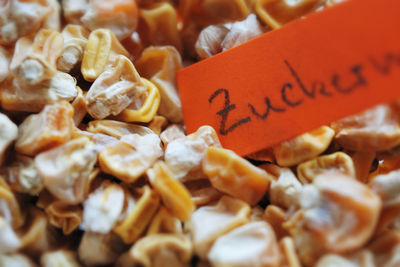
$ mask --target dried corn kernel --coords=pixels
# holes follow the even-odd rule
[[[224,235],[218,238],[213,245],[208,253],[208,257],[213,266],[242,266],[246,265],[253,266],[277,266],[279,262],[279,256],[278,244],[273,230],[269,224],[260,220],[259,222],[252,222],[236,228]]]
[[[177,12],[171,4],[167,2],[159,2],[161,3],[156,3],[147,8],[141,8],[139,11],[139,19],[138,32],[143,42],[148,45],[172,45],[179,50],[181,50],[181,39],[179,38],[178,27],[177,22],[178,24]]]
[[[85,94],[79,86],[77,86],[77,95],[73,102],[71,104],[74,110],[73,115],[73,121],[75,126],[78,127],[87,113],[86,102],[85,104],[86,91]]]
[[[287,23],[293,20],[301,17],[317,10],[323,7],[325,0],[302,0],[298,1],[276,0],[256,0],[255,9],[256,13],[260,18],[265,23],[273,29],[278,28]]]
[[[134,243],[141,235],[143,233],[158,209],[160,202],[160,198],[149,186],[145,186],[143,190],[143,194],[135,204],[131,212],[119,223],[113,228],[113,232],[119,235],[126,244]]]
[[[9,67],[11,60],[11,55],[9,51],[4,48],[0,46],[0,83],[6,79],[9,76],[10,72]]]
[[[23,1],[25,0],[5,0],[0,7],[1,20],[0,29],[0,45],[8,45],[13,43],[20,37],[33,33],[38,30],[49,14],[54,11],[49,4],[49,1],[39,0]]]
[[[91,86],[86,96],[86,106],[89,114],[96,119],[102,119],[110,115],[118,115],[134,101],[135,101],[134,97],[145,88],[144,82],[140,77],[135,68],[129,59],[123,56],[117,56],[114,64],[110,68],[99,75],[96,80]],[[146,112],[148,107],[144,107]]]
[[[192,245],[189,238],[183,235],[177,234],[153,234],[145,237],[137,241],[131,249],[120,259],[119,264],[122,266],[134,266],[138,265],[146,267],[176,266],[178,267],[189,266],[192,255]]]
[[[83,55],[85,47],[88,41],[89,33],[86,29],[79,25],[74,25],[70,24],[66,25],[61,33],[63,37],[64,41],[62,54],[60,56],[57,61],[57,69],[64,72],[70,72],[75,65],[82,60]]]
[[[293,238],[289,237],[284,237],[279,241],[279,245],[282,255],[284,259],[281,262],[281,266],[286,267],[301,267],[300,259],[298,258]]]
[[[102,150],[99,155],[99,161],[101,168],[104,172],[109,173],[127,183],[133,183],[144,174],[147,169],[151,167],[162,154],[161,143],[159,137],[153,133],[142,136],[137,134],[126,135],[121,138],[125,138],[117,143],[109,145]]]
[[[226,149],[214,147],[208,147],[202,162],[202,166],[203,172],[207,175],[213,186],[217,189],[247,202],[251,205],[255,205],[265,194],[270,184],[270,176],[263,170],[254,166],[250,163],[237,155],[232,151]]]
[[[80,19],[80,20],[87,29],[94,30],[100,28],[107,28],[113,31],[119,40],[125,39],[127,37],[133,32],[135,31],[138,21],[138,9],[135,1],[129,0],[90,0],[85,13]]]
[[[202,126],[195,132],[185,137],[174,140],[168,145],[165,151],[165,162],[176,177],[183,180],[205,178],[205,175],[201,168],[201,162],[208,147],[213,146],[219,147],[220,143],[217,135],[214,129],[209,126]]]
[[[361,248],[369,240],[372,235],[379,217],[382,203],[379,197],[373,191],[363,184],[342,174],[336,173],[326,173],[317,177],[312,184],[305,186],[300,197],[300,204],[302,209],[287,222],[285,227],[292,235],[299,250],[299,255],[305,265],[316,261],[321,254],[328,252],[341,253]]]
[[[312,160],[299,164],[297,168],[297,173],[300,181],[304,184],[311,183],[317,176],[326,172],[333,172],[342,173],[351,177],[355,179],[355,170],[353,162],[351,158],[346,154],[342,152],[338,152],[327,155],[320,156]]]
[[[122,122],[111,120],[93,120],[88,123],[87,131],[94,133],[100,133],[112,136],[119,139],[124,135],[133,134],[138,134],[142,136],[154,133],[150,129],[144,126]]]
[[[286,209],[287,209],[293,206],[297,206],[299,194],[300,194],[302,189],[302,185],[290,169],[286,168],[279,168],[279,175],[277,180],[271,182],[270,189],[269,193],[270,203]]]
[[[38,195],[42,191],[43,187],[43,183],[34,165],[33,159],[27,156],[17,155],[15,161],[8,167],[4,170],[7,182],[9,183],[11,188],[16,191],[22,193],[26,193],[32,195]]]
[[[121,213],[123,209],[124,201],[124,191],[120,186],[111,184],[112,185],[105,185],[99,188],[95,191],[90,194],[83,204],[83,218],[82,227],[85,231],[89,231],[99,233],[106,234],[111,231],[111,230],[117,222]]]
[[[78,228],[82,220],[82,210],[79,206],[66,204],[61,201],[54,201],[48,205],[45,209],[45,211],[47,214],[49,221],[53,226],[61,228],[64,234],[67,235],[71,234],[74,230]]]
[[[135,96],[131,104],[126,107],[121,113],[114,117],[115,119],[120,120],[127,122],[150,122],[155,115],[158,109],[160,102],[160,94],[156,86],[151,82],[144,78],[141,77],[142,83],[145,87],[144,91],[141,87],[136,87]]]
[[[330,128],[326,126],[323,126],[315,130],[305,133],[290,140],[282,142],[281,144],[276,146],[273,148],[275,157],[278,165],[283,166],[293,166],[298,164],[304,161],[309,160],[317,156],[326,150],[330,144],[334,136],[334,131]]]
[[[129,53],[125,49],[120,43],[112,31],[105,29],[99,29],[90,33],[84,52],[82,61],[81,70],[83,77],[88,81],[94,81],[108,66],[113,64],[117,60],[118,55],[122,55],[129,58]]]
[[[190,194],[183,184],[176,179],[168,168],[166,164],[159,160],[151,169],[147,170],[147,175],[151,184],[159,194],[164,204],[171,214],[183,221],[189,219],[192,213],[195,208],[195,206],[191,199]]]
[[[176,73],[182,66],[181,56],[175,48],[171,46],[161,46],[159,47],[149,47],[144,50],[140,58],[135,63],[136,66],[140,75],[149,80],[159,89],[160,97],[160,104],[158,112],[159,114],[164,116],[172,122],[181,122],[183,119],[180,100],[178,95],[176,81]]]
[[[190,220],[187,225],[188,230],[192,235],[192,240],[196,254],[203,259],[205,259],[209,250],[216,239],[226,233],[235,228],[248,222],[251,210],[249,205],[243,201],[226,196],[223,196],[216,204],[212,205],[203,206],[196,210],[194,212]],[[207,224],[203,223],[207,221]]]
[[[82,202],[84,199],[85,187],[89,176],[97,160],[97,154],[94,148],[94,144],[86,137],[74,139],[62,145],[39,154],[35,158],[35,165],[43,181],[45,187],[57,198],[67,203],[74,204]]]
[[[378,105],[359,114],[345,118],[331,125],[336,132],[335,139],[340,145],[347,149],[357,151],[372,151],[387,150],[399,144],[400,144],[400,119],[398,111],[395,107],[388,105]]]
[[[116,261],[120,254],[128,248],[126,246],[118,236],[113,233],[105,234],[94,233],[87,231],[85,231],[79,245],[78,252],[79,258],[81,262],[87,266],[100,265],[105,265],[110,264]]]
[[[164,116],[156,115],[155,115],[151,121],[147,124],[147,128],[148,126],[152,131],[158,135],[160,135],[161,132],[165,127],[168,123],[168,121]]]
[[[71,138],[73,127],[73,123],[72,119],[73,115],[73,107],[67,102],[60,102],[52,105],[48,105],[38,114],[31,115],[25,119],[19,127],[19,135],[14,148],[20,153],[33,156],[40,152],[64,143]]]
[[[383,204],[383,208],[400,207],[400,194],[399,196],[400,190],[400,170],[395,170],[388,173],[375,176],[372,181],[369,182],[369,185],[372,190],[377,193],[382,200]]]

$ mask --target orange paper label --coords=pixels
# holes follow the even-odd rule
[[[212,125],[217,131],[223,146],[244,155],[266,148],[323,125],[358,112],[377,104],[391,101],[400,95],[400,0],[350,0],[291,23],[279,29],[264,34],[246,43],[188,67],[178,72],[177,80],[182,104],[185,123],[189,133],[195,131],[200,125]]]

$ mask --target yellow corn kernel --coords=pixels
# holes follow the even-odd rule
[[[64,37],[64,41],[63,50],[61,55],[57,61],[57,69],[61,71],[68,72],[80,61],[82,60],[83,54],[89,35],[89,31],[80,25],[75,25],[69,24],[66,25],[61,33]]]
[[[175,266],[179,267],[190,266],[190,261],[192,257],[192,246],[190,238],[182,234],[155,234],[153,235],[149,235],[139,240],[132,247],[127,253],[123,255],[123,262],[127,262],[121,266],[124,266],[141,266],[145,267],[160,266]]]
[[[99,75],[96,80],[91,86],[86,96],[86,104],[88,112],[94,119],[102,119],[111,115],[117,115],[120,113],[134,101],[134,98],[138,92],[142,92],[146,87],[140,77],[131,61],[125,56],[118,55],[115,59],[115,61],[110,67]]]
[[[73,116],[73,108],[68,102],[65,101],[59,102],[52,105],[47,105],[40,113],[31,115],[24,120],[19,127],[19,135],[14,148],[20,153],[32,156],[44,150],[46,150],[64,143],[70,139],[72,134],[73,124],[72,118]]]
[[[256,167],[244,159],[237,155],[232,151],[226,149],[214,147],[209,147],[206,151],[202,164],[203,171],[208,177],[214,187],[221,191],[245,201],[254,206],[265,194],[270,184],[270,179],[268,173],[261,169]]]
[[[145,186],[142,195],[131,212],[127,217],[113,228],[113,232],[119,235],[126,244],[134,243],[141,235],[145,230],[148,225],[156,212],[160,204],[160,198],[156,192],[152,190],[147,186]]]
[[[388,150],[400,144],[400,123],[399,108],[394,104],[392,105],[386,104],[384,105],[378,105],[353,116],[349,116],[331,124],[331,126],[335,132],[335,141],[344,148],[353,151],[372,152]]]
[[[63,43],[63,38],[62,34],[55,30],[45,29],[41,29],[36,35],[32,47],[32,53],[41,57],[52,66],[55,68],[57,59],[61,55],[62,51]]]
[[[147,9],[143,8],[139,10],[139,19],[138,32],[141,38],[145,44],[150,45],[171,45],[175,46],[179,50],[181,50],[181,40],[179,36],[178,27],[178,23],[177,12],[171,3],[165,2],[160,3],[156,3],[152,5]]]
[[[154,133],[150,129],[144,126],[111,120],[93,120],[88,123],[87,131],[93,133],[99,133],[109,135],[119,139],[125,135],[131,134],[135,134],[144,135]]]
[[[180,220],[185,221],[189,219],[195,207],[190,194],[188,190],[184,186],[184,185],[175,178],[165,163],[160,161],[154,165],[152,169],[147,170],[147,175],[151,184],[160,195],[164,204],[171,213],[173,215],[180,219]]]
[[[296,1],[295,4],[289,3],[285,0],[256,0],[255,7],[256,13],[261,20],[273,29],[278,28],[287,23],[295,19],[299,18],[320,8],[324,7],[325,0],[304,0]]]
[[[220,198],[223,194],[219,191],[213,187],[208,179],[198,179],[194,180],[191,180],[187,182],[185,182],[185,186],[189,191],[191,194],[193,203],[197,206],[201,206],[209,203]]]
[[[157,47],[149,47],[144,50],[140,58],[134,63],[141,76],[149,80],[159,89],[160,97],[160,104],[158,112],[160,115],[164,116],[169,120],[173,122],[179,122],[183,120],[183,116],[176,83],[176,71],[182,68],[182,61],[179,53],[173,46],[161,46]]]
[[[122,137],[120,142],[116,142],[105,147],[99,154],[99,161],[102,171],[111,174],[127,183],[133,183],[143,175],[156,161],[162,155],[161,142],[159,138],[156,134],[152,133],[143,136],[136,134],[126,135]]]
[[[286,211],[281,208],[275,205],[271,204],[266,207],[266,208],[264,212],[264,220],[268,222],[272,227],[279,240],[283,237],[287,236],[289,235],[287,231],[282,227],[282,222],[283,224],[286,220]]]
[[[78,127],[87,113],[86,104],[85,102],[86,92],[83,92],[81,88],[78,86],[76,86],[77,91],[77,95],[71,104],[74,110],[73,115],[73,121],[75,126]]]
[[[330,144],[334,136],[334,132],[331,128],[326,126],[322,126],[322,127],[296,137],[290,140],[285,141],[278,145],[273,148],[274,154],[278,165],[286,167],[296,165],[304,161],[309,160],[317,156],[326,150]]]
[[[217,203],[215,203],[200,207],[199,209],[195,210],[189,222],[185,225],[192,236],[193,243],[196,254],[202,259],[205,259],[210,248],[216,239],[235,228],[241,225],[248,223],[251,210],[250,206],[246,202],[225,195],[220,198]]]
[[[46,207],[45,211],[48,217],[50,223],[54,226],[62,229],[64,235],[68,235],[78,228],[81,223],[82,219],[82,208],[78,205],[70,205],[61,201],[54,201]]]
[[[89,36],[88,41],[85,48],[81,67],[81,71],[83,76],[85,80],[89,81],[93,81],[103,72],[107,65],[112,64],[115,60],[117,55],[121,55],[129,57],[129,54],[126,50],[120,43],[113,32],[107,29],[98,29],[91,32]]]
[[[160,233],[182,233],[182,229],[181,222],[178,218],[174,217],[164,206],[162,206],[154,217],[147,230],[146,235],[148,235]]]
[[[297,171],[298,179],[304,184],[310,183],[319,175],[326,172],[337,172],[345,174],[355,179],[355,170],[353,162],[350,156],[345,153],[341,152],[337,152],[328,155],[324,155],[300,164],[297,167]]]
[[[135,97],[141,98],[145,98],[144,100],[136,110],[135,108],[138,104],[138,100],[134,99],[132,103],[129,106],[116,116],[114,118],[117,120],[128,122],[144,122],[146,123],[151,121],[155,115],[158,109],[160,102],[160,94],[156,86],[151,82],[145,78],[141,78],[143,83],[146,87],[145,92],[138,92],[139,96],[135,94]]]

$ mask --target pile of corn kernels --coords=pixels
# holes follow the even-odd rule
[[[400,266],[400,102],[379,106],[301,135],[293,139],[243,158],[222,147],[215,130],[206,124],[193,133],[186,134],[176,80],[176,70],[226,50],[308,14],[334,5],[338,0],[49,0],[0,0],[0,266],[244,266],[391,267]]]

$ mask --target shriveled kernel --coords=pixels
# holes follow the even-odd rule
[[[75,25],[69,24],[66,25],[61,33],[63,35],[64,41],[62,53],[57,60],[57,69],[66,72],[70,72],[73,67],[82,60],[85,47],[87,43],[89,35],[89,31],[79,25]]]
[[[229,32],[225,35],[224,39],[221,44],[222,51],[232,48],[248,41],[262,34],[264,30],[260,23],[259,23],[255,14],[250,14],[245,20],[232,23],[230,26]]]
[[[90,81],[94,81],[108,66],[113,64],[117,60],[118,55],[122,55],[129,58],[129,53],[125,49],[120,43],[112,31],[105,29],[98,29],[91,32],[89,36],[88,41],[85,48],[83,57],[82,61],[81,70],[83,76],[85,80]]]
[[[205,175],[201,168],[201,162],[208,147],[213,146],[221,147],[218,136],[215,131],[211,126],[201,126],[196,132],[182,138],[178,138],[169,143],[166,149],[164,158],[166,163],[172,172],[178,179],[187,180],[205,178]]]
[[[176,83],[176,71],[182,68],[182,61],[179,53],[173,46],[158,46],[152,47],[152,46],[145,49],[139,59],[134,63],[140,75],[149,80],[159,89],[160,97],[160,104],[158,112],[160,115],[164,116],[169,120],[173,122],[181,122],[183,119],[182,111]]]
[[[286,167],[296,165],[307,160],[309,160],[317,156],[326,150],[330,144],[334,136],[334,132],[331,128],[326,126],[323,126],[319,128],[296,137],[290,140],[285,141],[278,145],[273,148],[274,154],[278,165]]]
[[[87,29],[94,30],[100,28],[107,28],[113,31],[113,32],[119,40],[123,40],[135,31],[138,21],[138,9],[136,1],[126,0],[120,0],[111,2],[102,0],[90,0],[88,6],[85,6],[85,12],[80,20]]]
[[[373,180],[369,182],[369,186],[373,191],[377,193],[382,200],[384,208],[400,207],[400,170],[395,170],[385,174],[381,174],[374,177]]]
[[[78,24],[77,25],[81,23],[80,19],[88,9],[88,0],[63,0],[62,3],[62,8],[64,17],[68,23],[74,24]]]
[[[135,242],[142,234],[151,221],[156,212],[159,207],[160,203],[160,198],[158,194],[147,186],[144,186],[142,195],[138,200],[130,213],[126,215],[126,217],[113,228],[113,232],[120,236],[123,241],[127,244]]]
[[[138,134],[125,135],[121,141],[117,143],[111,144],[102,150],[99,155],[99,161],[101,169],[105,172],[111,174],[127,183],[133,183],[151,167],[162,154],[161,143],[160,138],[155,134],[153,133],[142,136]]]
[[[296,246],[299,250],[299,255],[304,264],[310,264],[316,261],[318,257],[327,252],[341,253],[361,248],[371,237],[376,226],[381,209],[382,203],[378,195],[365,185],[345,175],[337,173],[326,173],[317,177],[312,184],[305,186],[300,198],[300,204],[302,209],[287,222],[285,228],[289,230],[295,241]]]
[[[148,45],[171,45],[175,46],[179,50],[181,50],[181,39],[179,38],[178,25],[178,17],[177,12],[173,6],[173,5],[167,2],[158,2],[160,3],[155,3],[147,8],[141,8],[139,11],[139,19],[138,32],[143,42]]]
[[[289,168],[279,168],[279,175],[277,181],[273,180],[270,187],[269,194],[270,203],[286,209],[297,206],[298,204],[298,199],[302,189],[302,185],[297,178]]]
[[[151,82],[145,78],[141,78],[144,89],[140,87],[136,87],[135,96],[133,100],[124,110],[114,117],[117,120],[121,120],[127,122],[141,122],[146,123],[151,121],[154,117],[158,109],[160,102],[160,94],[158,88]]]
[[[15,0],[13,1],[4,1],[0,7],[1,20],[0,31],[0,45],[9,45],[15,42],[20,37],[36,32],[42,25],[50,14],[55,11],[49,3],[51,1],[35,0],[29,1]]]
[[[260,19],[269,26],[274,29],[278,28],[287,23],[295,19],[299,18],[308,14],[316,11],[324,6],[325,0],[310,0],[288,1],[280,0],[276,1],[266,0],[256,0],[255,5],[255,10]]]
[[[97,154],[95,150],[94,145],[89,139],[85,137],[74,139],[62,145],[38,154],[35,158],[35,165],[43,181],[45,187],[56,197],[61,200],[71,204],[76,204],[82,202],[85,196],[85,186],[97,160]]]
[[[209,250],[216,239],[226,233],[235,228],[248,222],[251,210],[249,205],[246,202],[226,196],[223,196],[217,203],[203,206],[196,210],[194,212],[190,220],[187,224],[187,228],[192,235],[192,241],[194,246],[194,250],[199,257],[205,260]]]
[[[85,231],[79,244],[78,251],[79,258],[81,262],[87,266],[112,264],[116,261],[120,254],[127,250],[126,246],[119,237],[119,236],[113,233],[105,234],[94,233],[89,231]]]
[[[1,84],[0,85],[1,107],[7,110],[34,112],[40,112],[45,105],[55,103],[62,100],[71,101],[77,96],[76,81],[70,74],[60,72],[56,72],[51,78],[33,86],[29,86],[22,84],[16,79],[8,79]]]
[[[73,114],[73,107],[67,102],[60,102],[52,105],[48,105],[38,114],[31,115],[25,119],[19,127],[19,135],[14,148],[20,153],[32,156],[40,152],[64,143],[70,139],[74,125],[72,120]]]
[[[79,227],[82,220],[82,210],[79,206],[75,205],[71,205],[64,203],[61,201],[56,201],[47,206],[45,210],[49,220],[50,224],[57,227],[62,229],[64,235],[68,235],[70,234]]]
[[[91,86],[86,96],[86,104],[88,112],[94,119],[102,119],[110,115],[118,115],[134,101],[135,101],[134,97],[140,92],[145,89],[144,81],[141,79],[135,68],[130,60],[124,56],[117,56],[117,57],[114,63],[110,68],[99,75],[96,80]]]
[[[17,139],[18,135],[18,129],[16,125],[5,115],[1,113],[0,114],[0,165],[3,163],[5,154],[8,147],[13,141]]]
[[[109,135],[119,139],[124,135],[133,134],[138,134],[142,136],[154,133],[150,129],[146,127],[141,125],[122,122],[117,121],[113,120],[93,120],[88,123],[87,131],[93,133],[99,133]]]
[[[230,29],[231,24],[225,25],[227,24],[221,24],[219,25],[211,25],[205,28],[201,31],[195,44],[195,48],[198,56],[202,59],[208,58],[222,51],[221,44]]]
[[[151,184],[159,194],[164,204],[171,214],[183,221],[188,220],[195,208],[195,206],[188,191],[182,183],[176,179],[168,168],[166,164],[161,161],[159,161],[150,169],[146,172],[148,177]]]
[[[217,239],[211,248],[208,257],[213,266],[242,266],[246,265],[253,266],[277,266],[279,262],[280,253],[279,255],[278,245],[274,231],[268,223],[261,221],[256,222],[252,222],[236,228]]]
[[[34,196],[39,194],[43,188],[43,183],[34,165],[33,158],[17,154],[15,161],[9,166],[4,170],[6,179],[12,189],[18,192],[23,193],[29,194]]]
[[[119,266],[134,266],[138,265],[146,267],[176,266],[179,267],[189,266],[192,255],[192,245],[189,238],[187,236],[180,234],[152,234],[154,235],[149,235],[137,241],[128,252],[119,259]]]
[[[359,114],[347,117],[330,125],[336,131],[335,140],[342,146],[347,149],[355,151],[377,151],[390,149],[400,144],[400,118],[398,109],[393,105],[378,105]]]
[[[247,202],[251,205],[255,205],[265,194],[270,184],[270,178],[267,172],[261,169],[256,167],[246,160],[237,155],[232,151],[226,149],[214,147],[209,147],[206,152],[202,162],[202,167],[203,171],[208,177],[214,187],[219,190]]]
[[[297,166],[297,173],[300,181],[304,184],[311,183],[317,176],[326,172],[333,172],[342,173],[351,177],[355,179],[355,170],[353,162],[350,156],[345,153],[341,152],[336,152],[331,154],[327,155],[320,156],[312,160],[302,163]]]
[[[85,231],[89,231],[98,233],[107,234],[114,227],[118,220],[122,212],[124,203],[124,191],[120,186],[111,184],[112,185],[104,185],[99,188],[90,194],[83,204],[83,218],[82,227]]]

